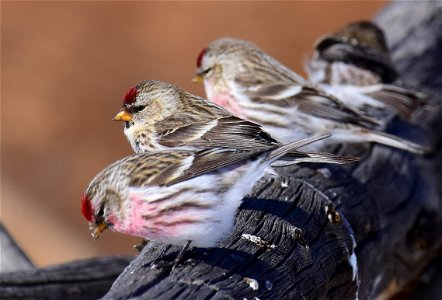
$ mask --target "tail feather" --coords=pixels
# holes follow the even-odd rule
[[[396,136],[382,132],[364,130],[358,133],[364,137],[368,141],[369,141],[385,145],[404,150],[417,154],[421,155],[426,154],[430,152],[429,148],[412,142],[407,140],[402,139]]]
[[[320,163],[341,164],[345,164],[355,162],[361,159],[360,157],[352,156],[343,156],[327,153],[303,152],[294,151],[289,153],[285,155],[279,160],[273,163],[272,162],[272,167],[284,167],[289,165],[307,162],[308,163]]]
[[[290,143],[283,145],[282,146],[277,148],[270,152],[270,154],[262,161],[265,162],[272,162],[287,154],[288,153],[295,151],[297,149],[315,142],[329,137],[332,135],[329,133],[326,134],[318,135],[306,138]]]

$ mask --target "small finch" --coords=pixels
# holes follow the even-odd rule
[[[233,226],[236,212],[244,196],[250,192],[253,186],[263,175],[267,167],[274,161],[289,152],[324,136],[318,136],[281,146],[277,144],[266,150],[241,151],[227,148],[217,148],[197,151],[187,150],[166,150],[130,155],[108,166],[97,175],[88,186],[81,200],[81,211],[90,225],[94,237],[98,238],[105,229],[175,245],[189,245],[191,241],[196,247],[212,247],[230,232]]]
[[[323,142],[335,142],[374,142],[420,154],[425,153],[427,149],[419,145],[382,132],[376,131],[382,124],[382,120],[376,120],[354,109],[332,96],[314,87],[298,75],[268,55],[254,44],[246,41],[228,38],[223,38],[213,42],[199,54],[197,61],[197,74],[194,81],[203,82],[209,100],[225,107],[237,116],[261,125],[272,137],[284,143],[320,133],[331,132],[333,136]],[[310,146],[316,150],[320,147],[320,143],[315,143]]]
[[[360,21],[348,24],[335,33],[323,36],[315,44],[315,51],[306,66],[306,70],[310,82],[317,84],[327,92],[337,97],[348,105],[364,111],[370,109],[384,110],[391,108],[402,118],[408,118],[414,110],[423,103],[424,95],[409,88],[400,85],[398,73],[395,68],[391,59],[384,33],[377,25],[369,21]]]
[[[217,148],[228,148],[243,151],[267,150],[281,145],[258,125],[234,116],[226,109],[212,102],[186,92],[174,85],[159,81],[150,80],[141,82],[127,91],[124,97],[122,111],[115,116],[114,120],[125,122],[124,132],[135,153],[159,150],[199,150]],[[284,158],[296,162],[348,163],[356,159],[353,157],[345,157],[324,153],[309,153],[298,151],[293,151]]]

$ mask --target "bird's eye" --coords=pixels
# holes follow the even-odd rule
[[[104,205],[102,205],[97,215],[100,217],[103,217],[104,215]]]
[[[210,71],[212,71],[213,68],[211,67],[207,69],[202,72],[203,75],[207,75]]]
[[[134,113],[136,113],[141,111],[147,106],[135,106],[131,108],[131,111]]]

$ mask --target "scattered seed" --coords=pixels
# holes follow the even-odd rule
[[[245,277],[244,280],[251,288],[255,291],[259,289],[259,285],[257,280],[253,279],[254,278]]]

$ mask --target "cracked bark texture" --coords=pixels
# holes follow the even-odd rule
[[[418,88],[429,95],[428,105],[414,114],[412,122],[424,129],[418,129],[399,121],[393,123],[387,131],[434,146],[434,153],[423,157],[381,146],[363,147],[344,146],[340,151],[363,154],[362,162],[342,168],[333,166],[303,166],[284,170],[284,176],[276,178],[264,178],[244,201],[238,214],[234,232],[213,249],[193,248],[186,253],[185,262],[172,270],[164,265],[165,261],[173,261],[180,248],[151,241],[120,275],[109,290],[109,284],[127,263],[128,258],[113,268],[113,260],[101,259],[72,263],[50,268],[0,274],[0,291],[3,299],[38,298],[53,299],[95,298],[107,293],[103,299],[255,299],[385,299],[402,290],[420,278],[432,259],[440,256],[442,245],[441,174],[442,166],[441,119],[442,59],[441,4],[437,2],[413,3],[397,1],[390,4],[377,16],[376,21],[386,31],[395,63],[401,73],[404,82]],[[249,235],[257,237],[259,242],[252,242]],[[104,278],[108,280],[106,284],[99,284]]]

